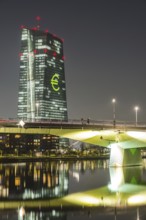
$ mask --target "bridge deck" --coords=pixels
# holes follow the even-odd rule
[[[125,149],[130,148],[141,148],[146,147],[146,128],[145,124],[143,124],[136,126],[134,124],[116,123],[116,127],[113,127],[111,122],[104,123],[103,121],[91,123],[84,123],[71,121],[67,122],[49,121],[42,122],[42,121],[29,122],[25,122],[22,127],[17,121],[0,121],[0,133],[33,134],[48,134],[62,137],[72,139],[74,140],[105,147],[110,147],[111,144],[118,143],[121,147]]]

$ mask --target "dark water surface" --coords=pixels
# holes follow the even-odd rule
[[[93,220],[97,219],[104,220],[121,220],[125,219],[132,220],[146,220],[146,161],[143,159],[143,167],[137,167],[121,168],[117,169],[108,167],[108,160],[87,161],[62,161],[40,162],[16,163],[0,164],[0,219],[16,219],[39,220],[43,219],[46,220],[58,219],[63,220],[74,220],[89,219]],[[62,198],[74,194],[74,201],[70,200],[72,204],[69,209],[64,206],[58,208],[50,207],[48,202],[53,199]],[[86,196],[87,203],[91,203],[90,207],[86,207],[85,203],[77,208],[74,205],[78,199],[82,200]],[[39,206],[33,208],[26,205],[28,200],[32,202],[32,203],[39,202]],[[45,199],[48,205],[44,208],[42,203]],[[78,192],[82,193],[83,197],[75,197]],[[88,190],[91,190],[91,194],[86,195]],[[6,202],[9,202],[9,207],[6,208]],[[92,190],[94,190],[94,200],[92,200],[93,196]],[[95,200],[96,205],[93,204]]]

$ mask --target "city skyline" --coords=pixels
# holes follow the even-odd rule
[[[145,12],[146,8],[146,1],[128,0],[121,1],[111,0],[100,1],[93,0],[89,2],[88,0],[68,2],[67,0],[55,1],[44,0],[40,2],[32,0],[31,2],[27,0],[21,2],[17,0],[12,2],[2,0],[0,9],[1,27],[2,31],[0,45],[1,49],[0,53],[1,61],[0,70],[1,74],[0,89],[0,97],[1,103],[0,118],[13,118],[17,117],[17,105],[19,77],[19,62],[20,40],[20,28],[22,24],[31,27],[37,26],[36,15],[41,17],[40,23],[41,29],[46,29],[64,39],[65,67],[66,87],[68,111],[68,118],[78,119],[83,118],[89,118],[97,120],[112,120],[113,114],[112,98],[116,98],[116,119],[134,121],[135,119],[135,106],[139,106],[138,121],[146,121],[146,102],[145,98],[146,90],[145,84],[146,78],[146,16]]]

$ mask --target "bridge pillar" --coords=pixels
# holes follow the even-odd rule
[[[142,159],[140,149],[138,148],[122,149],[124,148],[120,147],[118,143],[115,143],[111,145],[110,158],[109,166],[113,167],[132,166],[138,166],[142,165]]]

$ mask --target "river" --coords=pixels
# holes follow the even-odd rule
[[[124,218],[130,220],[146,220],[146,160],[143,160],[143,166],[138,167],[118,168],[109,168],[108,164],[108,160],[97,160],[63,161],[59,160],[57,161],[31,162],[21,163],[4,163],[0,164],[0,219],[31,220],[50,220],[54,219],[65,220],[98,219],[103,220],[123,220]]]

